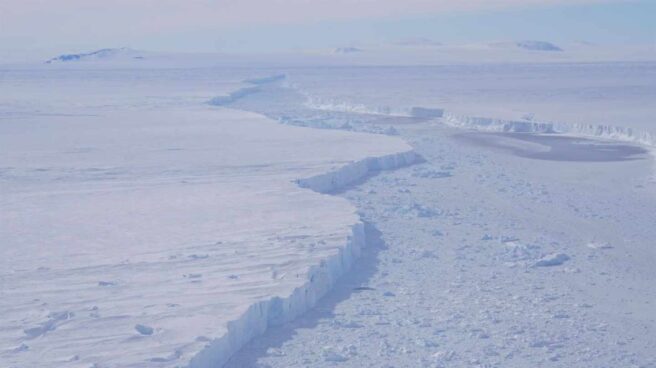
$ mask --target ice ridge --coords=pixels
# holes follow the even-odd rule
[[[286,74],[279,74],[260,78],[255,78],[243,80],[242,82],[248,85],[244,87],[236,90],[226,95],[214,97],[209,102],[210,105],[221,106],[227,105],[249,95],[257,93],[261,91],[260,86],[280,81],[286,78]]]

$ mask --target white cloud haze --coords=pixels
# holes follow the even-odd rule
[[[217,30],[258,25],[311,23],[319,21],[348,20],[363,18],[389,18],[435,14],[456,11],[585,3],[608,2],[599,0],[380,0],[0,0],[0,45],[20,45],[24,47],[62,44],[115,42],[121,39],[133,40],[150,35],[203,30]]]

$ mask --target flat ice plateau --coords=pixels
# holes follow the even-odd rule
[[[652,63],[551,63],[420,66],[345,66],[255,68],[130,66],[131,60],[110,68],[73,64],[0,70],[0,354],[2,367],[232,367],[654,367],[656,346],[656,249],[654,157],[656,66]],[[367,58],[376,56],[365,50],[331,57]]]
[[[48,95],[37,101],[42,74],[30,75],[30,83],[15,85],[16,92],[4,90],[2,96],[15,96],[0,122],[1,250],[0,357],[3,367],[69,367],[220,366],[241,345],[270,326],[288,321],[313,306],[351,264],[363,243],[362,223],[347,200],[314,192],[335,190],[376,170],[411,164],[415,158],[409,146],[398,138],[334,131],[322,131],[282,125],[255,114],[186,101],[183,83],[160,84],[167,92],[148,89],[148,95],[115,95],[127,99],[107,108],[112,89],[132,91],[134,75],[107,71],[109,78],[93,82],[93,72],[76,72],[62,78],[54,90],[64,101]],[[229,94],[242,84],[228,80],[210,88],[217,94]],[[142,101],[145,97],[156,101],[152,105]]]

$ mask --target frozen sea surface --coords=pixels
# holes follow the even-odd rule
[[[535,160],[464,144],[449,137],[457,133],[451,129],[418,125],[400,127],[399,131],[428,162],[413,167],[377,176],[343,195],[356,204],[361,215],[381,233],[381,241],[356,267],[355,277],[344,280],[319,308],[287,326],[276,328],[241,351],[228,367],[588,367],[654,367],[656,342],[654,251],[653,247],[655,191],[646,172],[651,167],[648,160],[609,162],[586,162]]]
[[[650,152],[641,146],[608,141],[604,141],[548,134],[514,133],[464,133],[456,136],[461,141],[485,147],[499,149],[523,157],[546,160],[561,161],[585,161],[589,162],[633,160],[643,158]]]
[[[353,110],[307,104],[284,110],[285,103],[304,100],[298,89],[275,88],[239,101],[238,107],[258,111],[289,124],[304,124],[327,129],[343,129],[400,135],[427,161],[412,167],[380,174],[341,195],[353,202],[367,223],[372,245],[352,271],[317,308],[292,323],[274,329],[249,344],[234,357],[227,367],[536,367],[655,367],[656,333],[656,276],[651,266],[656,260],[652,239],[656,236],[656,187],[653,181],[653,160],[647,153],[650,147],[555,134],[543,135],[510,133],[500,134],[465,131],[443,124],[442,119],[396,116],[389,113],[402,105],[390,105],[389,111]],[[349,87],[336,87],[354,78],[367,88],[360,70],[337,70],[330,79],[335,94],[350,93]],[[371,89],[360,98],[390,101],[399,93],[393,89]],[[463,142],[463,135],[476,138],[477,142]],[[292,74],[291,81],[309,78]],[[567,110],[569,105],[562,101],[557,108]],[[406,100],[416,97],[409,91]],[[397,81],[401,89],[409,86]]]

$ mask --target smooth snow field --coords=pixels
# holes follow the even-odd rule
[[[330,132],[280,125],[261,116],[207,105],[208,95],[199,104],[187,103],[188,96],[175,96],[178,87],[183,94],[185,85],[175,81],[157,83],[167,92],[146,88],[149,96],[137,96],[105,111],[105,94],[129,88],[140,73],[108,72],[109,81],[89,81],[88,74],[80,71],[50,82],[47,73],[37,74],[39,84],[27,73],[5,76],[22,89],[18,97],[29,96],[28,87],[54,83],[43,105],[33,99],[11,101],[0,124],[2,198],[0,203],[1,227],[0,365],[4,367],[69,367],[218,366],[244,342],[270,325],[282,323],[310,308],[348,267],[362,245],[362,226],[353,206],[344,199],[322,195],[300,186],[294,181],[305,178],[310,189],[331,190],[367,174],[368,170],[407,165],[415,159],[408,146],[399,138],[334,131]],[[64,92],[78,93],[78,108],[58,100]],[[229,93],[234,83],[216,84],[216,91]],[[173,72],[158,78],[185,78],[184,74]],[[148,97],[153,107],[139,99]],[[2,96],[15,96],[8,90]]]
[[[656,63],[559,64],[555,63],[399,67],[177,68],[47,67],[0,70],[0,367],[501,367],[656,367],[656,190],[653,150],[656,143]]]

